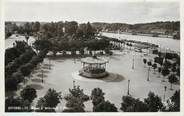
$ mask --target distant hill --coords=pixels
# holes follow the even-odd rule
[[[96,28],[96,29],[100,31],[111,32],[124,32],[135,33],[152,34],[159,34],[168,35],[172,35],[180,31],[180,23],[179,21],[175,21],[169,22],[171,21],[168,21],[164,22],[160,22],[144,23],[134,24],[118,23],[110,23],[96,22],[91,24]]]

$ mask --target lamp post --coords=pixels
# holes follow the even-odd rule
[[[43,70],[41,70],[41,74],[42,82],[43,84]]]
[[[165,59],[167,59],[166,56],[167,56],[168,48],[166,48],[165,51]]]
[[[29,36],[26,32],[25,37],[27,43],[28,45],[28,42]]]
[[[165,96],[167,88],[167,86],[164,86],[164,102],[165,100]]]
[[[148,68],[148,72],[147,81],[149,81],[149,78],[150,66]]]
[[[152,64],[151,60],[147,63],[148,65],[148,72],[147,81],[151,80],[149,79],[150,73],[150,68]]]
[[[167,82],[165,80],[165,76],[164,75],[161,82]]]
[[[128,88],[127,95],[130,95],[129,91],[130,81],[129,79],[128,82]]]
[[[74,64],[76,64],[76,59],[74,57]]]
[[[73,80],[73,88],[75,88],[75,80]]]
[[[134,69],[134,52],[133,54],[132,65],[132,69]]]
[[[49,57],[49,69],[51,69],[51,61]]]

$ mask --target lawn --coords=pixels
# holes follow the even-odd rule
[[[148,59],[148,56],[143,56],[143,53],[134,52],[131,50],[124,50],[123,52],[117,51],[113,51],[114,54],[112,56],[108,57],[109,61],[107,65],[107,70],[111,75],[115,75],[117,77],[108,77],[100,80],[94,79],[89,79],[82,77],[77,76],[77,73],[82,66],[81,62],[79,57],[74,62],[74,58],[58,56],[57,58],[50,58],[51,64],[51,69],[49,69],[49,58],[46,58],[40,68],[34,71],[31,78],[26,84],[33,86],[37,91],[38,96],[33,103],[34,107],[38,98],[43,96],[50,87],[58,91],[62,91],[62,97],[68,93],[68,89],[73,87],[73,80],[75,80],[75,84],[80,86],[86,94],[90,95],[92,89],[98,87],[102,89],[105,93],[105,98],[115,104],[119,109],[122,100],[122,96],[127,95],[127,88],[128,80],[130,80],[130,92],[131,96],[142,99],[146,98],[150,90],[151,91],[163,98],[164,90],[164,86],[167,86],[166,99],[172,96],[175,90],[179,90],[179,85],[173,85],[173,91],[169,90],[170,86],[169,82],[161,82],[162,78],[158,78],[158,73],[154,74],[152,69],[150,72],[150,81],[147,81],[147,77],[148,69],[144,67],[143,61],[143,57]],[[86,111],[92,111],[92,106],[91,101],[85,102]],[[58,107],[60,112],[65,105],[65,102],[66,101],[62,100]],[[44,83],[41,82],[41,70],[43,70],[44,79]],[[134,57],[134,70],[132,67],[133,55]],[[149,56],[149,59],[154,57],[153,56]],[[17,95],[18,93],[20,91],[17,91]]]

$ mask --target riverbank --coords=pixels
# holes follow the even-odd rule
[[[121,34],[133,35],[142,36],[154,37],[158,37],[167,38],[173,39],[173,36],[169,35],[159,34],[156,36],[153,35],[155,34],[149,34],[141,33],[137,33],[123,32],[118,33],[112,32],[101,32],[104,33],[108,33]]]

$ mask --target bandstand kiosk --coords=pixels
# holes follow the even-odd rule
[[[79,75],[80,75],[84,77],[91,78],[102,78],[108,75],[108,72],[106,72],[106,65],[108,62],[109,61],[105,59],[100,57],[94,56],[92,57],[88,57],[81,59],[82,67],[83,68],[79,71]]]

